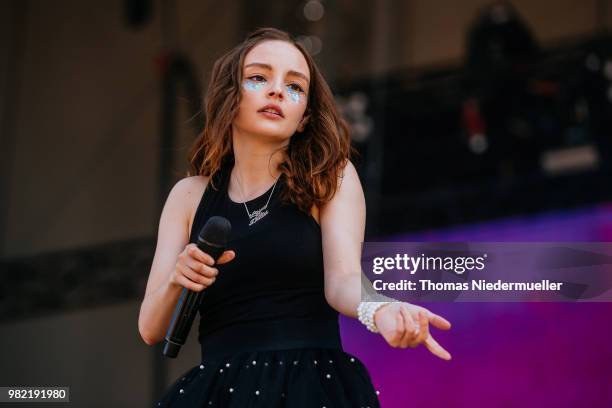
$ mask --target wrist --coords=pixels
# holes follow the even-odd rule
[[[373,317],[373,321],[375,326],[378,327],[377,316],[378,318],[381,314],[380,312],[387,307],[389,303],[385,303],[385,304],[381,306],[374,312]]]
[[[183,287],[177,282],[174,279],[174,274],[172,274],[166,282],[161,288],[163,292],[170,293],[176,293],[181,292]]]
[[[376,312],[386,305],[391,302],[380,302],[362,301],[359,305],[357,310],[359,319],[361,323],[365,325],[368,330],[374,333],[378,333],[379,332],[374,319]]]

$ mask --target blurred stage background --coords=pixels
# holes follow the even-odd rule
[[[508,3],[479,0],[278,1],[134,0],[103,2],[8,0],[0,3],[0,190],[0,289],[1,385],[71,386],[72,407],[148,406],[173,380],[200,360],[195,330],[177,362],[161,360],[159,347],[147,347],[138,335],[137,318],[154,249],[160,210],[171,185],[186,172],[186,151],[205,119],[196,112],[214,60],[258,26],[276,26],[300,38],[323,70],[351,127],[361,158],[356,161],[368,202],[367,239],[443,241],[612,241],[612,1],[603,0],[516,0]],[[340,319],[345,350],[359,356],[369,368],[384,408],[492,406],[612,407],[612,306],[608,303],[441,303],[425,305],[453,322],[452,331],[433,334],[454,355],[451,362],[440,361],[423,348],[396,350],[352,319]]]

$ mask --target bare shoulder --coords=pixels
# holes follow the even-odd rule
[[[335,208],[339,210],[344,210],[350,207],[360,206],[362,201],[364,200],[361,182],[357,171],[353,163],[348,159],[341,171],[340,176],[338,179],[338,185],[335,193],[331,200],[320,208],[317,209],[317,214],[320,218],[320,213],[330,213],[332,208]]]
[[[348,194],[353,194],[362,190],[361,182],[356,168],[350,160],[346,160],[345,164],[341,171],[336,192],[332,200],[336,199],[337,200],[344,196]]]
[[[353,161],[347,160],[342,170],[341,180],[342,179],[343,180],[348,177],[350,179],[354,182],[356,181],[359,182],[359,178],[357,170],[352,162]]]
[[[186,177],[178,181],[173,188],[174,192],[183,203],[184,205],[184,210],[188,220],[188,231],[190,231],[196,211],[209,180],[209,177],[197,175],[199,176],[194,176]]]
[[[195,176],[192,176],[181,179],[176,183],[176,188],[178,189],[187,196],[199,193],[203,193],[205,188],[208,183],[209,177],[199,175]]]

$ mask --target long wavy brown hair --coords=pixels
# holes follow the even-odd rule
[[[260,28],[249,34],[244,41],[219,58],[214,64],[204,100],[206,122],[203,130],[196,139],[189,153],[190,170],[189,175],[199,175],[208,176],[212,187],[217,189],[213,181],[214,177],[226,163],[233,161],[231,125],[237,113],[241,97],[241,85],[243,78],[243,63],[248,52],[261,42],[269,40],[282,40],[294,45],[304,56],[310,71],[310,82],[307,105],[305,116],[310,116],[303,130],[292,135],[283,155],[279,170],[285,176],[287,188],[281,197],[284,202],[293,202],[301,210],[308,213],[314,204],[320,206],[328,202],[335,193],[345,165],[356,153],[350,142],[350,134],[348,126],[338,113],[332,92],[312,58],[306,50],[286,32],[273,28]]]

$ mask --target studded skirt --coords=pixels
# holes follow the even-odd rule
[[[366,368],[358,358],[343,351],[340,340],[337,321],[314,319],[286,319],[281,321],[255,322],[227,328],[217,331],[201,340],[202,352],[201,362],[183,374],[154,406],[161,407],[273,408],[376,408],[380,407],[375,389]]]

